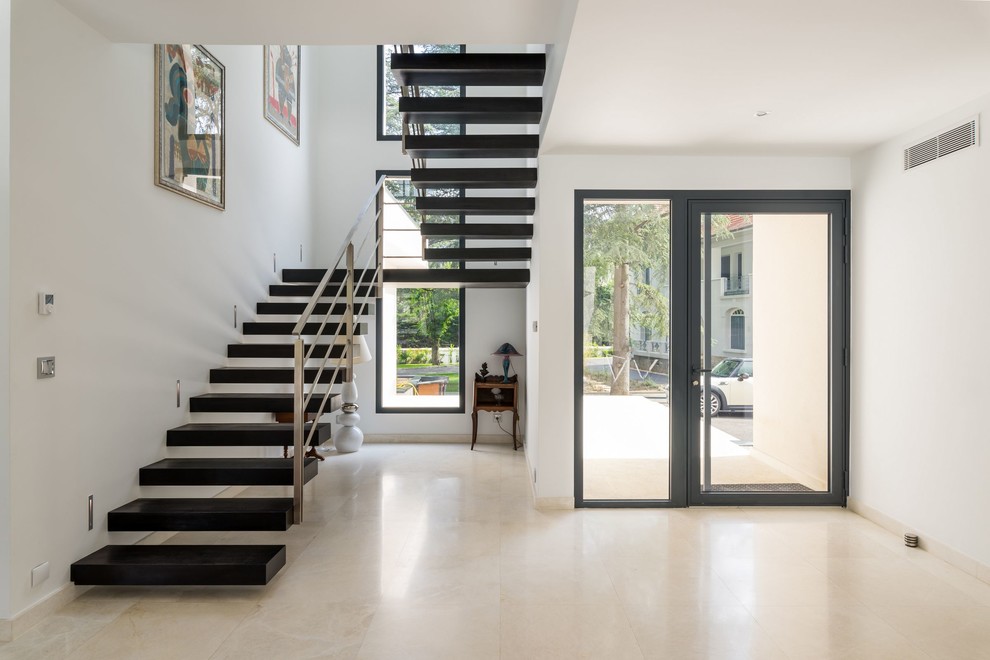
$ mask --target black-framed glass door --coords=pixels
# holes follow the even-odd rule
[[[690,504],[844,504],[846,483],[846,254],[847,201],[843,199],[775,199],[744,196],[738,199],[692,199],[688,204],[692,256],[688,315],[693,326],[688,349],[692,357],[691,394],[698,408],[697,422],[688,425],[688,500]]]
[[[612,506],[669,507],[686,505],[685,417],[677,412],[686,406],[687,353],[674,350],[686,343],[686,251],[675,246],[687,244],[684,201],[663,193],[616,191],[578,195],[576,207],[575,282],[575,346],[576,502],[578,506]]]
[[[847,485],[848,372],[848,191],[575,191],[575,504],[582,507],[722,505],[844,504]]]

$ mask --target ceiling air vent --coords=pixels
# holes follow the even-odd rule
[[[904,169],[907,170],[942,157],[968,147],[978,145],[978,117],[974,117],[962,124],[940,134],[908,147],[904,151]]]

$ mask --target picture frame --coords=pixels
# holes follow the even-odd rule
[[[300,67],[301,49],[299,45],[264,45],[264,117],[277,128],[296,145],[300,145],[299,132]]]
[[[225,137],[224,133],[225,67],[202,45],[156,44],[155,48],[155,125],[156,129],[155,152],[155,181],[156,185],[220,210],[225,209]]]

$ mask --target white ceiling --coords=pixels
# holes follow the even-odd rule
[[[360,0],[57,0],[114,42],[145,43],[260,44],[266,43],[339,44],[351,45],[395,43],[466,43],[489,44],[548,43],[556,38],[562,3],[571,0]]]
[[[554,107],[543,142],[544,153],[597,152],[847,155],[908,130],[990,91],[990,3],[948,0],[581,0],[574,23]],[[754,118],[756,110],[771,111],[767,118]]]
[[[961,0],[496,0],[378,0],[279,0],[58,0],[113,41],[130,42],[359,44],[461,42],[471,44],[549,43],[566,39],[570,7],[578,3],[552,110],[541,153],[623,153],[847,155],[898,134],[990,92],[990,3]],[[759,109],[772,113],[761,120],[752,115]]]

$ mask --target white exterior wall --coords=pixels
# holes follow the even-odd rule
[[[760,458],[767,457],[773,465],[799,482],[819,491],[828,491],[829,451],[829,220],[827,215],[758,214],[754,216],[752,235],[753,273],[761,287],[753,292],[753,334],[746,339],[751,343],[754,369],[753,386],[753,453]]]
[[[539,406],[539,415],[527,419],[528,454],[532,465],[538,465],[536,491],[539,503],[549,506],[564,506],[574,498],[573,470],[574,464],[573,320],[574,191],[578,189],[653,190],[849,189],[849,160],[844,158],[783,158],[636,156],[575,156],[550,154],[540,157],[540,182],[534,246],[534,277],[527,308],[528,358],[530,377],[530,400]],[[534,335],[530,321],[539,320],[539,332]]]
[[[10,341],[9,328],[10,274],[10,61],[10,0],[0,0],[0,53],[8,54],[0,59],[0,621],[11,617],[10,592],[10,527],[11,494],[10,409]],[[0,624],[0,640],[9,635]]]
[[[712,307],[713,367],[723,358],[753,357],[753,297],[754,293],[752,287],[749,293],[734,295],[724,295],[726,284],[721,276],[721,257],[725,254],[731,256],[731,268],[732,278],[741,275],[748,280],[752,274],[754,261],[753,252],[753,230],[751,226],[734,231],[731,237],[724,239],[713,238],[709,268],[710,274]],[[735,309],[741,309],[745,315],[745,349],[731,349],[731,327],[730,316]],[[736,273],[737,266],[735,254],[742,253],[743,272]]]
[[[985,246],[990,240],[990,224],[986,221],[990,200],[990,149],[984,144],[903,172],[903,148],[980,114],[986,131],[990,95],[853,158],[852,258],[851,497],[859,504],[919,533],[922,541],[936,541],[990,568],[990,531],[982,516],[990,507],[990,482],[987,478],[990,446],[986,439],[984,405],[990,391],[981,366],[983,338],[990,321],[986,300]],[[899,387],[892,388],[889,376],[899,372]]]
[[[240,339],[232,324],[232,307],[250,311],[273,280],[272,254],[284,265],[298,264],[299,243],[309,243],[312,192],[308,161],[312,154],[314,101],[307,50],[303,49],[302,147],[295,146],[262,117],[262,47],[206,46],[226,66],[226,213],[153,186],[153,47],[110,43],[52,0],[14,0],[12,13],[11,160],[18,164],[11,173],[10,280],[10,460],[0,464],[16,466],[1,507],[11,503],[11,581],[8,617],[13,617],[67,583],[70,563],[110,541],[132,543],[137,535],[108,535],[106,511],[150,491],[137,487],[138,469],[164,456],[165,430],[188,421],[188,396],[208,391],[208,369],[224,364],[226,343]],[[36,380],[35,357],[55,354],[58,368],[53,380]],[[56,315],[38,316],[36,294],[44,289],[56,293]],[[40,586],[30,586],[30,568],[45,561],[51,563],[51,577]],[[87,495],[95,494],[95,531],[87,531]],[[181,409],[175,404],[175,382],[183,381]],[[0,472],[0,486],[6,490],[6,475]]]

